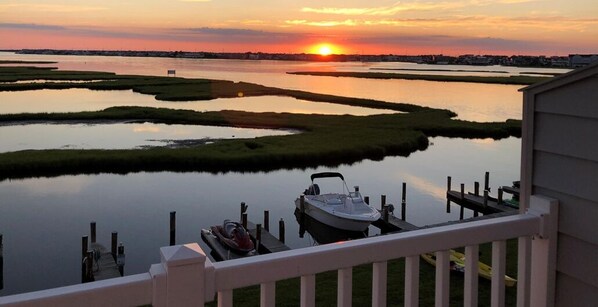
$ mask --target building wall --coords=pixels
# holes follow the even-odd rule
[[[551,85],[525,90],[526,110],[524,120],[531,120],[531,124],[524,125],[524,129],[532,129],[533,133],[524,133],[524,144],[523,163],[526,170],[524,174],[530,182],[527,189],[533,194],[542,194],[559,200],[559,229],[557,259],[556,306],[596,306],[598,302],[598,66],[595,66],[594,72],[572,83],[560,81],[551,89]]]

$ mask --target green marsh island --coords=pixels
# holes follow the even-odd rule
[[[17,66],[1,66],[0,71],[0,91],[22,91],[48,89],[130,90],[155,97],[162,101],[188,101],[224,98],[262,96],[284,96],[304,100],[395,111],[397,113],[365,116],[276,113],[271,112],[259,113],[239,111],[202,112],[164,108],[136,107],[113,107],[100,111],[64,113],[28,113],[0,115],[0,123],[4,125],[49,122],[55,123],[116,122],[146,122],[172,124],[225,126],[251,128],[294,129],[301,133],[285,136],[272,136],[247,139],[222,140],[211,144],[176,148],[158,147],[146,149],[114,150],[27,150],[0,154],[0,179],[87,173],[124,173],[142,171],[204,171],[215,172],[238,171],[264,171],[285,168],[303,168],[324,165],[331,166],[368,159],[378,160],[388,156],[399,155],[406,156],[415,151],[427,149],[429,137],[440,136],[466,138],[492,138],[497,139],[520,135],[521,124],[519,120],[482,123],[454,119],[458,115],[449,110],[437,109],[409,104],[322,94],[264,86],[257,84],[219,80],[115,74],[106,72],[63,71],[47,67]]]

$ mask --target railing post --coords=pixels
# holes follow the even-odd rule
[[[404,307],[415,307],[419,306],[419,278],[420,272],[419,265],[419,261],[420,255],[405,257],[405,274]]]
[[[372,307],[382,307],[386,306],[387,280],[387,262],[377,262],[373,263],[372,286]]]
[[[450,253],[447,249],[443,251],[439,251],[435,253],[436,257],[436,268],[435,291],[435,306],[440,307],[449,306],[450,274],[450,268],[449,264],[450,260]]]
[[[479,249],[479,245],[473,245],[471,246],[466,246],[465,251],[464,293],[464,307],[473,307],[478,306],[478,275]]]
[[[260,289],[260,307],[275,307],[275,292],[276,294],[275,287],[275,282],[268,282],[270,283],[265,283],[261,284]]]
[[[536,215],[540,217],[541,221],[539,233],[535,236],[531,246],[531,268],[530,291],[530,306],[545,306],[550,307],[554,306],[555,296],[556,270],[558,223],[558,200],[549,198],[533,195],[530,198],[530,206],[528,213]]]
[[[492,244],[492,261],[491,290],[491,306],[496,307],[500,307],[505,305],[505,282],[506,260],[506,241],[493,241]]]
[[[166,273],[166,302],[167,306],[202,306],[206,300],[206,295],[213,295],[213,286],[214,269],[209,260],[206,265],[206,256],[204,252],[196,242],[191,244],[179,245],[164,247],[160,248],[162,262]]]
[[[316,275],[307,275],[305,276],[301,276],[301,280],[300,301],[300,307],[311,307],[315,306],[315,281]]]
[[[337,306],[342,307],[348,307],[352,306],[352,268],[346,268],[338,270],[337,282],[338,286],[337,293]]]

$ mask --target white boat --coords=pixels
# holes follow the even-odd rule
[[[380,213],[375,209],[365,203],[357,187],[354,192],[350,192],[342,174],[333,172],[311,174],[311,185],[304,192],[304,204],[302,209],[300,196],[295,203],[297,208],[309,216],[323,223],[335,228],[352,231],[363,231],[373,222],[380,218]],[[337,177],[341,179],[343,183],[343,193],[321,193],[318,185],[314,183],[314,179],[321,178],[329,178],[332,177]]]

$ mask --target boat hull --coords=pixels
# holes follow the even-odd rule
[[[373,215],[374,217],[367,219],[363,219],[347,218],[337,215],[332,214],[311,203],[306,199],[304,202],[304,206],[303,213],[322,223],[338,229],[350,231],[364,232],[371,223],[379,218],[379,216]],[[298,199],[296,202],[296,207],[301,210],[300,200]]]

